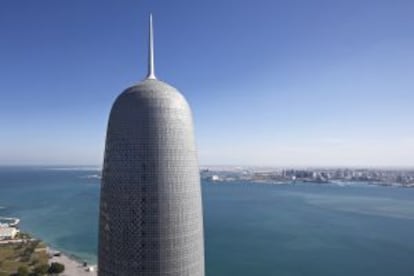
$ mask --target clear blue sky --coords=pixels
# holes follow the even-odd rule
[[[300,0],[231,0],[141,1],[44,0],[30,1],[15,0],[0,2],[0,164],[101,164],[108,116],[113,101],[122,90],[142,79],[145,75],[147,46],[147,20],[149,12],[153,12],[156,44],[156,70],[159,77],[180,89],[193,107],[200,164],[218,164],[293,166],[414,166],[414,0],[348,0],[338,1]]]

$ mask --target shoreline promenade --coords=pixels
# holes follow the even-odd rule
[[[85,267],[81,262],[63,253],[61,253],[60,256],[54,256],[49,259],[49,265],[53,262],[57,262],[62,264],[65,266],[65,270],[62,274],[62,276],[97,276],[96,266],[91,266],[95,269],[92,271],[87,270],[90,266]]]

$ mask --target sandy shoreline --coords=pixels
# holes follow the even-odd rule
[[[60,275],[65,276],[95,276],[97,275],[96,266],[97,265],[93,265],[94,271],[89,271],[87,270],[89,266],[90,268],[89,264],[88,267],[83,266],[82,262],[71,257],[65,254],[52,248],[48,247],[48,251],[51,252],[60,252],[60,256],[54,256],[49,259],[49,264],[53,262],[58,262],[64,265],[65,267],[65,271]]]

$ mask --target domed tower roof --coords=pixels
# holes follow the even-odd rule
[[[188,103],[182,94],[177,89],[163,81],[157,79],[155,73],[154,50],[154,44],[153,25],[152,14],[150,14],[149,21],[149,31],[148,54],[148,71],[145,79],[123,91],[118,97],[113,105],[111,112],[111,117],[116,117],[117,112],[118,113],[124,114],[126,109],[134,110],[134,112],[142,112],[143,115],[152,113],[150,110],[167,108],[167,110],[182,110],[184,113],[189,114],[188,118],[190,119],[192,124],[192,113]]]
[[[189,110],[188,104],[186,100],[178,90],[172,86],[162,81],[157,79],[155,72],[154,51],[154,44],[153,25],[152,14],[150,14],[149,21],[148,63],[148,71],[145,79],[134,85],[128,88],[121,94],[119,96],[115,102],[113,108],[115,108],[118,102],[125,98],[133,99],[132,101],[136,106],[137,102],[135,101],[141,101],[141,105],[148,101],[152,99],[153,102],[155,98],[159,99],[170,100],[175,101],[175,105],[180,104],[185,105]]]

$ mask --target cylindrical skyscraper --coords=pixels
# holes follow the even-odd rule
[[[116,100],[111,111],[107,131],[100,204],[98,271],[99,276],[132,276],[139,275],[204,276],[204,250],[202,204],[198,162],[194,138],[192,117],[190,108],[184,97],[173,87],[156,79],[154,69],[152,22],[150,17],[150,36],[148,77],[143,81],[125,90]]]

